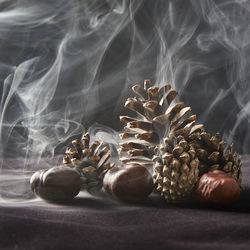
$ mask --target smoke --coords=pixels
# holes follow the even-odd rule
[[[105,105],[110,106],[112,101],[112,96],[107,96],[106,89],[111,89],[114,82],[102,81],[97,80],[104,56],[113,40],[123,29],[132,18],[133,12],[136,11],[137,5],[129,4],[133,11],[127,10],[128,6],[126,2],[80,1],[63,1],[40,3],[36,1],[18,1],[6,6],[0,15],[1,24],[0,29],[4,38],[2,50],[9,44],[7,61],[17,57],[12,48],[17,51],[20,62],[11,63],[3,62],[10,74],[3,82],[1,105],[0,133],[3,155],[9,157],[22,156],[28,159],[36,157],[38,159],[42,156],[52,157],[57,146],[71,138],[84,132],[93,122],[98,111],[106,110],[102,107],[100,93],[104,92],[105,98]]]
[[[179,91],[179,99],[190,105],[198,117],[198,121],[204,123],[208,131],[212,133],[220,131],[224,138],[230,142],[234,141],[237,150],[241,153],[249,153],[250,135],[249,131],[250,107],[249,97],[250,31],[250,1],[186,1],[182,0],[156,1],[151,0],[145,1],[105,0],[45,1],[29,0],[9,1],[0,1],[0,80],[1,84],[0,119],[0,152],[2,169],[10,168],[9,162],[12,158],[12,167],[17,171],[34,170],[55,162],[61,162],[55,156],[62,154],[70,140],[89,130],[94,138],[98,137],[115,145],[118,140],[117,133],[122,127],[118,119],[119,115],[131,114],[122,107],[127,97],[131,95],[130,86],[147,79],[160,86],[168,82]],[[17,164],[15,159],[21,159],[22,164]]]

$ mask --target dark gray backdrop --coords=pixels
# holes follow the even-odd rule
[[[123,107],[125,101],[132,93],[130,87],[136,83],[142,83],[145,78],[160,86],[169,81],[180,93],[179,99],[192,107],[193,112],[197,114],[199,122],[203,122],[210,133],[219,131],[227,141],[235,143],[236,150],[242,153],[249,153],[249,113],[249,79],[250,1],[244,1],[119,1],[48,1],[22,0],[20,1],[2,1],[0,5],[0,43],[1,135],[1,152],[5,157],[22,156],[30,157],[47,156],[63,152],[70,139],[75,138],[94,124],[98,123],[105,126],[101,128],[111,134],[122,129],[122,125],[119,121],[119,115],[130,114]]]

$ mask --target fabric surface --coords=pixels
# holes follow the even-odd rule
[[[243,189],[240,200],[233,208],[203,208],[192,202],[180,205],[170,205],[153,195],[141,204],[125,204],[111,199],[105,195],[96,197],[83,193],[69,204],[51,204],[41,200],[29,201],[16,204],[0,204],[0,249],[93,249],[210,249],[249,249],[250,245],[250,157],[245,157],[243,168]]]

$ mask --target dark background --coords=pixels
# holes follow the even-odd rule
[[[2,1],[0,5],[0,41],[1,137],[1,154],[5,157],[21,156],[32,157],[46,157],[63,152],[70,139],[77,137],[96,123],[106,126],[101,128],[111,134],[122,129],[122,125],[119,121],[119,115],[130,114],[123,107],[126,99],[132,95],[131,86],[136,83],[143,83],[144,79],[151,79],[152,83],[160,86],[167,82],[171,83],[179,92],[179,99],[192,107],[193,113],[197,114],[199,122],[204,123],[208,131],[212,133],[219,131],[228,142],[234,142],[237,151],[244,154],[249,153],[249,71],[250,5],[248,1],[132,1],[22,1]]]
[[[212,133],[220,132],[229,143],[234,142],[236,150],[241,154],[250,154],[250,132],[249,126],[250,106],[249,98],[250,60],[250,1],[226,0],[211,1],[161,0],[130,1],[114,0],[44,0],[2,0],[0,4],[0,192],[0,249],[9,249],[144,249],[249,249],[249,225],[250,183],[249,156],[243,156],[243,172],[241,197],[238,203],[229,208],[202,207],[193,201],[182,204],[170,205],[153,194],[140,204],[125,204],[110,198],[105,194],[95,197],[83,192],[69,204],[50,204],[34,196],[29,186],[29,179],[35,170],[61,164],[65,147],[88,129],[93,136],[117,145],[119,131],[123,130],[118,116],[130,114],[123,106],[127,98],[133,95],[130,87],[149,78],[157,87],[169,82],[179,93],[178,101],[182,101],[191,106],[200,123],[204,123],[207,130]]]

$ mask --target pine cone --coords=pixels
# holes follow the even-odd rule
[[[143,89],[139,84],[132,87],[133,91],[141,98],[129,98],[125,104],[126,107],[140,115],[138,118],[133,118],[126,116],[121,116],[120,120],[127,124],[124,128],[124,133],[119,136],[125,141],[121,143],[120,154],[126,154],[131,157],[122,157],[121,161],[126,163],[133,161],[143,165],[152,165],[152,158],[155,154],[155,147],[163,142],[163,138],[167,136],[173,138],[183,134],[185,139],[190,134],[192,134],[197,131],[204,131],[203,125],[195,125],[196,117],[195,115],[190,115],[191,109],[190,107],[185,107],[184,102],[172,104],[173,101],[178,94],[176,90],[173,90],[169,84],[160,88],[155,86],[150,87],[150,80],[145,80]]]
[[[107,146],[104,147],[100,141],[95,141],[90,144],[90,137],[89,133],[83,135],[81,140],[77,139],[72,141],[72,143],[75,149],[68,147],[66,150],[66,156],[63,160],[63,164],[70,165],[76,169],[80,173],[81,177],[82,185],[82,189],[90,191],[94,188],[101,188],[104,175],[108,170],[114,166],[114,163],[107,163],[111,156],[111,152]]]
[[[233,143],[225,150],[227,144],[224,140],[220,141],[219,142],[220,134],[216,132],[215,136],[210,137],[210,134],[204,131],[202,132],[197,132],[193,134],[188,137],[188,142],[195,148],[198,157],[200,161],[199,170],[201,175],[207,172],[215,170],[222,170],[237,181],[240,186],[242,179],[242,174],[241,167],[242,165],[241,160],[238,156],[236,152],[233,151]]]
[[[158,152],[158,156],[154,156],[153,160],[155,164],[154,165],[153,180],[156,185],[156,189],[167,201],[172,202],[180,202],[188,198],[192,192],[199,177],[199,160],[193,147],[187,143],[183,136],[178,136],[177,140],[166,137],[160,147],[156,149]]]
[[[128,163],[132,162],[147,166],[152,166],[152,159],[155,154],[161,158],[164,154],[158,150],[164,146],[165,137],[171,138],[172,143],[178,140],[178,136],[182,136],[189,146],[194,149],[195,155],[193,159],[198,158],[199,162],[198,166],[199,170],[199,176],[206,172],[216,169],[220,169],[224,171],[234,178],[240,185],[241,181],[241,162],[238,156],[233,150],[231,145],[228,150],[224,150],[226,143],[223,141],[218,141],[219,133],[211,137],[206,133],[202,124],[196,124],[196,116],[191,114],[191,107],[185,107],[184,103],[173,103],[174,100],[178,93],[175,89],[174,91],[168,83],[165,87],[150,86],[150,81],[145,79],[144,88],[139,85],[135,85],[132,89],[140,98],[129,98],[124,106],[135,112],[140,116],[137,118],[133,118],[126,116],[121,116],[120,120],[127,124],[124,128],[125,132],[119,136],[125,141],[120,144],[120,154],[126,154],[130,157],[121,157],[121,161]],[[174,154],[170,151],[165,151],[170,154]],[[172,144],[176,146],[179,144]],[[172,198],[166,198],[173,200]]]

